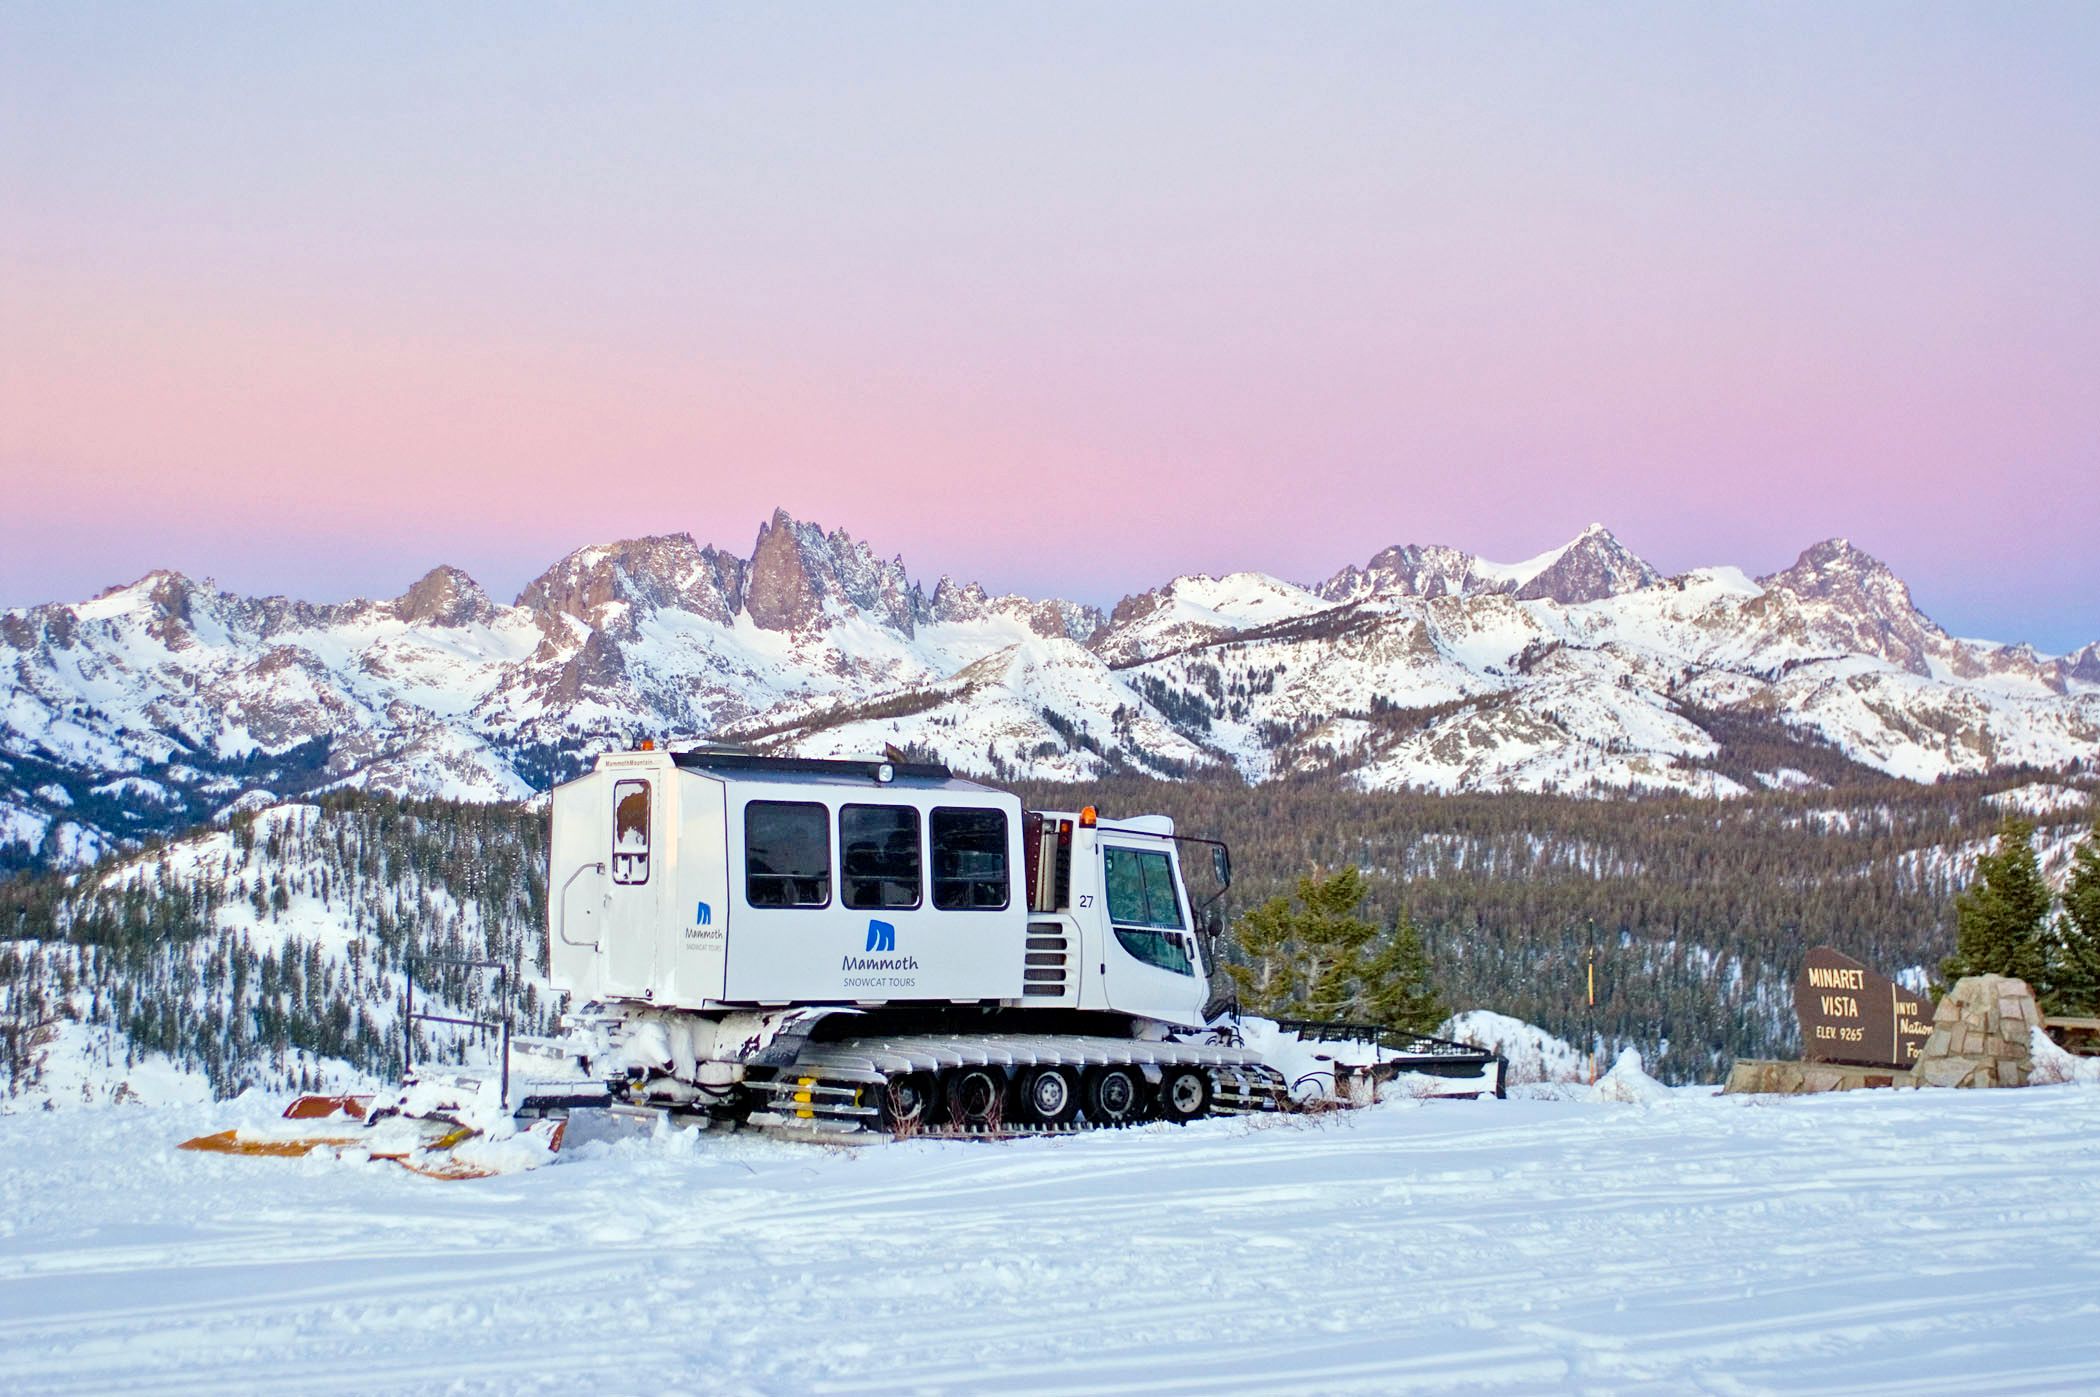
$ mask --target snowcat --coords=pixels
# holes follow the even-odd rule
[[[1242,1020],[1218,969],[1220,925],[1208,912],[1232,881],[1229,851],[1222,842],[1180,833],[1166,816],[1102,819],[1095,810],[1026,811],[1017,795],[896,753],[869,759],[778,758],[735,749],[661,750],[602,754],[591,771],[552,790],[547,919],[549,982],[573,1004],[559,1040],[505,1040],[500,1096],[492,1076],[405,1066],[403,1097],[383,1108],[363,1098],[302,1098],[292,1110],[338,1124],[315,1140],[334,1145],[359,1121],[421,1120],[434,1141],[498,1110],[525,1121],[555,1117],[583,1107],[666,1114],[684,1123],[754,1127],[831,1142],[918,1134],[1033,1134],[1286,1109],[1310,1096],[1353,1103],[1402,1070],[1500,1093],[1500,1059],[1473,1046],[1359,1026]],[[1216,891],[1195,903],[1183,871],[1199,859]],[[402,1162],[455,1176],[468,1167],[413,1154]],[[404,1045],[417,1019],[463,1020],[404,1009]],[[294,1152],[277,1140],[251,1152]]]

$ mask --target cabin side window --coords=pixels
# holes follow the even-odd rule
[[[938,807],[929,814],[934,906],[941,910],[995,910],[1008,906],[1009,890],[1007,822],[1005,813],[998,809]]]
[[[614,883],[634,885],[645,884],[649,878],[651,839],[651,785],[647,780],[629,779],[615,782],[613,792],[613,846],[611,863]]]
[[[921,841],[918,810],[909,806],[847,804],[839,811],[842,899],[845,906],[854,909],[910,909],[921,904]]]
[[[820,803],[752,801],[745,806],[746,903],[755,908],[823,907],[830,902],[831,862],[828,808]]]

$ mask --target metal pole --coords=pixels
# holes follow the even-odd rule
[[[1597,1042],[1595,1024],[1595,961],[1594,926],[1592,921],[1590,928],[1591,935],[1586,954],[1587,984],[1587,1027],[1589,1055],[1589,1075],[1592,1086],[1597,1080]]]
[[[404,1086],[408,1084],[412,1068],[413,983],[415,958],[411,955],[404,959],[405,977],[403,1001],[402,1026],[403,1039],[402,1048],[403,1059],[402,1080]]]
[[[502,999],[501,1086],[501,1108],[508,1111],[509,1052],[511,1029],[510,981],[508,967],[498,965],[497,971]]]

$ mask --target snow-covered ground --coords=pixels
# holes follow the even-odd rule
[[[2062,1086],[2002,1092],[1875,1093],[1765,1100],[1679,1092],[1642,1104],[1571,1101],[1397,1102],[1355,1113],[996,1144],[925,1142],[847,1150],[677,1133],[582,1145],[555,1167],[478,1183],[437,1183],[382,1166],[178,1154],[181,1137],[266,1113],[271,1101],[0,1116],[0,1391],[1103,1391],[2095,1391],[2100,1373],[2100,1087]]]

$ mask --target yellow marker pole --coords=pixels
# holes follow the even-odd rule
[[[1594,1085],[1597,1080],[1594,1025],[1595,987],[1594,946],[1590,946],[1586,952],[1588,1018],[1589,1022],[1589,1041],[1588,1046],[1590,1083]]]

